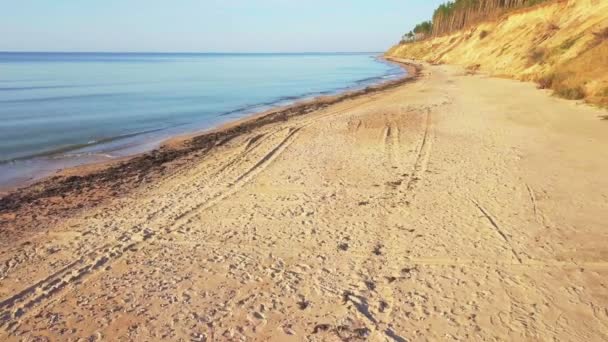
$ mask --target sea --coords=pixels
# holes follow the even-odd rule
[[[246,54],[204,53],[34,53],[0,52],[0,188],[22,184],[50,174],[63,168],[120,158],[155,148],[164,140],[173,136],[203,131],[278,106],[287,105],[296,101],[360,88],[402,77],[405,70],[379,58],[379,53],[268,53]]]

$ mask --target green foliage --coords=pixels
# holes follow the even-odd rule
[[[427,37],[431,35],[432,31],[432,22],[430,21],[425,21],[415,26],[413,30],[409,32],[404,35],[401,41],[402,44],[405,43],[413,41],[416,39],[416,35],[422,35],[423,37]]]
[[[440,34],[449,33],[463,28],[470,24],[504,12],[509,10],[538,4],[549,0],[452,0],[440,5],[434,12],[430,25],[425,24],[425,28],[430,26],[432,34],[436,35]]]
[[[415,26],[413,30],[414,33],[430,34],[432,31],[432,22],[430,21],[425,21]]]

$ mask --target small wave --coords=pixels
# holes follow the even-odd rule
[[[218,116],[228,116],[230,115],[248,111],[258,106],[259,105],[249,105],[247,106],[239,107],[239,108],[232,110],[220,113]]]
[[[80,99],[103,98],[117,97],[127,95],[130,93],[99,93],[97,94],[85,94],[81,95],[59,96],[50,97],[34,98],[24,99],[8,100],[4,100],[0,101],[0,103],[8,104],[29,103],[49,102],[58,101]]]
[[[16,87],[0,87],[0,91],[22,91],[33,90],[54,89],[79,88],[84,86],[82,85],[56,85],[54,86],[38,86]]]
[[[243,113],[249,113],[253,112],[270,107],[278,105],[282,103],[285,103],[289,101],[293,101],[306,97],[305,96],[289,96],[281,97],[276,100],[264,102],[256,104],[247,105],[228,111],[220,113],[218,116],[226,116],[234,114]]]
[[[359,87],[375,83],[384,79],[393,79],[400,76],[400,73],[395,73],[393,74],[386,74],[386,75],[370,77],[354,81],[352,85],[323,91],[306,93],[296,96],[284,96],[272,101],[269,101],[256,104],[251,104],[221,113],[217,116],[227,116],[235,114],[245,114],[254,112],[271,107],[285,104],[317,96],[323,96],[336,94],[342,91],[359,88]]]
[[[50,159],[64,159],[68,158],[71,159],[75,159],[87,157],[99,157],[103,158],[110,159],[116,158],[117,157],[107,153],[85,152],[83,153],[69,153],[60,155],[52,156],[51,155]]]
[[[369,83],[373,83],[371,82],[376,81],[382,79],[382,76],[376,76],[374,77],[370,77],[362,79],[356,81],[357,84]]]
[[[300,99],[307,96],[312,95],[310,94],[305,94],[301,96],[286,96],[279,98],[278,102],[291,101]]]
[[[10,79],[8,80],[0,80],[0,84],[7,83],[13,83],[30,82],[43,82],[50,81],[47,79]]]
[[[66,155],[67,152],[80,150],[92,146],[104,144],[138,136],[158,132],[167,129],[166,127],[162,128],[141,131],[110,137],[92,140],[91,140],[86,143],[74,144],[68,145],[45,151],[11,159],[5,160],[0,160],[0,164],[5,164],[37,158],[41,158],[46,157],[54,159],[58,158],[67,157],[83,156],[87,155],[104,154],[101,152],[86,152]]]

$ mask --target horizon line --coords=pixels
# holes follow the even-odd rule
[[[18,50],[0,50],[0,53],[38,53],[77,54],[88,54],[86,53],[95,54],[351,54],[358,53],[362,54],[369,53],[382,53],[385,51],[310,51],[292,52],[270,51],[264,52],[260,51],[256,52],[249,52],[245,51],[241,52],[230,52],[212,51],[208,52],[182,51],[59,51],[61,50],[53,51]]]

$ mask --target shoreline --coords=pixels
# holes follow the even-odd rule
[[[234,123],[239,123],[281,110],[327,98],[331,98],[352,92],[357,92],[370,87],[375,87],[407,77],[407,71],[401,64],[378,55],[374,57],[378,63],[382,63],[405,70],[405,74],[389,74],[361,80],[347,86],[314,94],[304,94],[287,98],[280,98],[270,103],[254,104],[225,113],[219,113],[218,116],[224,116],[228,114],[241,113],[241,117],[225,119],[207,126],[195,123],[187,124],[182,130],[168,129],[155,129],[148,132],[129,134],[126,141],[120,137],[109,138],[108,143],[82,144],[79,148],[66,147],[57,151],[65,150],[73,152],[71,156],[65,156],[51,152],[42,152],[28,157],[18,158],[14,160],[0,162],[0,166],[4,167],[5,174],[0,184],[0,199],[10,193],[56,176],[61,176],[67,174],[78,174],[80,169],[87,170],[98,169],[117,163],[123,162],[163,147],[167,142],[184,137],[192,137],[218,131]]]
[[[58,182],[20,193],[33,196],[21,208],[1,214],[0,335],[6,339],[86,339],[92,336],[108,340],[209,339],[269,340],[304,339],[330,340],[366,337],[371,340],[404,340],[478,337],[482,339],[523,340],[532,336],[542,340],[606,340],[608,317],[596,310],[607,305],[604,280],[608,275],[605,223],[608,205],[608,178],[602,176],[608,168],[608,135],[599,118],[607,112],[554,97],[530,83],[469,73],[459,66],[423,64],[416,81],[342,101],[347,95],[236,123],[215,133],[172,140],[164,148],[90,176],[74,176],[70,188],[60,188]]]
[[[416,80],[421,69],[420,65],[382,58],[385,61],[396,64],[405,70],[406,74],[397,79],[371,85],[361,89],[350,90],[333,95],[321,96],[315,98],[298,101],[290,105],[275,108],[222,124],[215,128],[192,133],[182,134],[163,140],[157,148],[132,155],[106,161],[95,162],[61,169],[47,176],[13,186],[0,188],[0,226],[15,219],[22,208],[31,209],[30,207],[52,199],[45,207],[46,218],[64,217],[66,213],[99,204],[108,198],[124,194],[142,185],[162,177],[169,172],[170,164],[185,158],[201,158],[215,147],[219,147],[237,137],[263,126],[320,110],[347,100],[388,90]],[[63,199],[72,197],[79,198],[88,203],[71,203],[76,201],[64,201]]]

